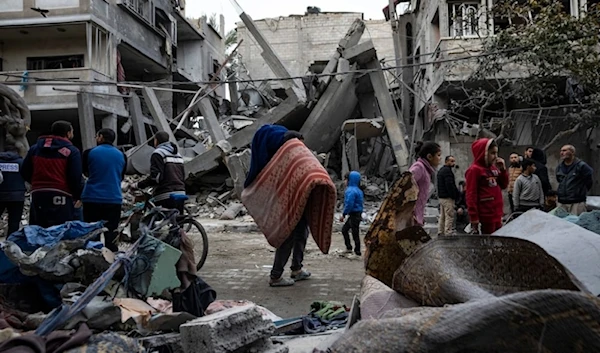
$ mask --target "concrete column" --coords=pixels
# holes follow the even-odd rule
[[[96,146],[96,142],[95,138],[96,134],[95,121],[91,95],[87,93],[78,93],[77,96],[78,106],[78,110],[80,129],[83,150],[87,150]]]
[[[118,123],[118,119],[116,114],[111,114],[102,118],[102,128],[107,128],[112,130],[117,134]],[[117,145],[117,139],[115,138],[113,145]]]
[[[133,93],[129,103],[130,109],[130,117],[134,134],[135,141],[137,145],[145,144],[147,140],[147,135],[144,121],[144,117],[142,112],[141,103],[139,96],[135,93]]]

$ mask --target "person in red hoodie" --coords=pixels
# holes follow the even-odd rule
[[[482,138],[475,141],[472,145],[472,150],[474,158],[474,162],[467,170],[465,175],[467,187],[466,194],[469,215],[473,232],[485,234],[491,234],[502,227],[503,205],[502,189],[506,189],[509,183],[509,177],[504,159],[498,157],[498,147],[493,139]]]

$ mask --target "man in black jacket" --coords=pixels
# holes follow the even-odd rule
[[[154,144],[156,148],[151,157],[151,173],[148,177],[137,184],[137,188],[155,187],[153,194],[155,202],[158,206],[171,209],[178,209],[182,214],[186,195],[185,188],[185,181],[184,162],[182,157],[178,152],[178,146],[169,141],[169,135],[165,132],[160,131],[154,137]]]
[[[0,153],[0,170],[4,178],[3,182],[0,185],[0,215],[6,210],[8,214],[8,223],[7,236],[19,230],[21,220],[23,212],[26,188],[25,183],[20,173],[23,162],[23,158],[18,153],[18,149],[12,145],[7,145],[4,152]]]
[[[458,190],[456,186],[454,173],[452,169],[455,167],[455,159],[452,155],[445,158],[445,164],[439,171],[437,175],[438,197],[440,204],[440,215],[438,231],[438,235],[451,235],[453,232],[453,225],[455,213],[455,201],[458,197]]]
[[[586,201],[588,191],[592,188],[593,182],[593,170],[588,164],[575,157],[576,152],[575,147],[571,145],[562,146],[560,153],[562,162],[556,169],[556,176],[559,183],[557,192],[558,196],[558,206],[570,213],[578,216],[586,211]]]

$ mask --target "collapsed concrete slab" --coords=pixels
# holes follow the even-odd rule
[[[237,350],[269,337],[275,332],[275,327],[272,321],[263,319],[262,314],[256,305],[249,305],[225,310],[192,321],[180,326],[182,343],[185,353],[194,353],[198,352],[215,353],[222,353],[233,352]]]

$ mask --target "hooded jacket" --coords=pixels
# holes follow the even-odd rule
[[[414,210],[414,215],[418,224],[423,226],[424,222],[424,216],[426,204],[430,196],[430,188],[435,170],[427,160],[420,158],[410,167],[409,171],[412,173],[419,190],[417,201]]]
[[[545,196],[549,192],[547,191],[553,190],[549,180],[548,170],[546,166],[547,160],[546,155],[544,151],[538,148],[534,148],[532,154],[532,158],[535,162],[536,167],[536,171],[533,173],[539,177],[542,184],[542,188]]]
[[[362,213],[363,209],[364,197],[363,191],[359,188],[361,176],[360,173],[356,171],[352,171],[349,175],[348,180],[348,185],[345,194],[344,208],[343,215],[345,216],[352,213]]]
[[[66,138],[55,136],[41,136],[33,147],[31,147],[23,162],[21,173],[24,180],[31,184],[31,188],[32,192],[49,191],[60,192],[72,197],[74,201],[79,201],[82,189],[82,160],[80,151]]]
[[[4,152],[0,154],[0,170],[5,180],[0,185],[0,202],[24,202],[26,189],[24,180],[20,173],[24,159],[15,152]]]
[[[161,201],[169,199],[174,194],[185,195],[185,179],[184,162],[182,157],[178,152],[178,147],[171,142],[166,142],[157,146],[151,157],[151,171],[150,176],[138,183],[138,188],[144,188],[152,186],[156,186],[153,194],[155,201]]]
[[[472,147],[472,151],[474,158],[474,162],[467,170],[465,175],[467,187],[466,194],[469,215],[471,222],[496,222],[502,219],[503,213],[503,199],[502,190],[507,188],[509,181],[508,171],[501,171],[494,165],[487,165],[488,150],[492,140],[484,138],[473,142]]]

